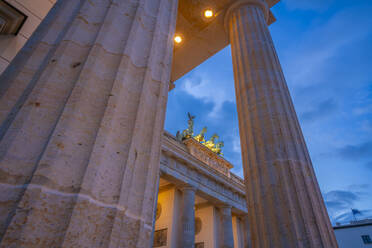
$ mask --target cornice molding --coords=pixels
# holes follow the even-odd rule
[[[162,143],[162,151],[169,156],[173,157],[177,160],[180,161],[189,167],[193,168],[203,174],[221,183],[226,184],[231,188],[238,192],[243,192],[245,195],[244,180],[238,182],[236,175],[232,176],[233,172],[232,174],[230,171],[230,177],[204,163],[193,156],[188,152],[186,147],[184,144],[174,140],[171,136],[164,135]]]

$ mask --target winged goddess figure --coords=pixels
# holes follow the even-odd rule
[[[183,130],[182,134],[178,131],[176,135],[176,138],[181,141],[189,138],[193,137],[194,133],[193,129],[194,125],[194,122],[195,116],[192,116],[189,112],[188,114],[188,128],[184,130]]]

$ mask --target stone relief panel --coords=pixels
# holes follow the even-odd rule
[[[233,168],[233,165],[222,157],[218,155],[201,144],[195,140],[193,139],[188,139],[184,141],[189,151],[189,153],[199,160],[203,162],[218,171],[226,175],[229,175],[229,169]]]

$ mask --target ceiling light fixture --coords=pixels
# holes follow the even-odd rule
[[[214,14],[213,11],[214,10],[208,9],[204,11],[204,15],[206,18],[210,18],[213,17]]]
[[[174,38],[174,41],[177,43],[181,43],[182,41],[182,37],[180,35],[176,35]]]

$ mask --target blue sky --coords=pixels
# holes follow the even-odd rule
[[[283,0],[272,9],[278,21],[269,27],[271,32],[296,109],[325,201],[332,221],[344,222],[352,218],[350,208],[359,209],[363,214],[356,217],[360,219],[372,217],[372,16],[372,0]],[[229,46],[177,81],[175,89],[169,93],[165,129],[174,134],[179,130],[185,129],[187,124],[187,111],[196,116],[195,131],[199,132],[204,125],[208,127],[208,138],[216,131],[225,143],[224,151],[225,157],[235,165],[233,172],[243,177],[238,126],[230,48]]]

